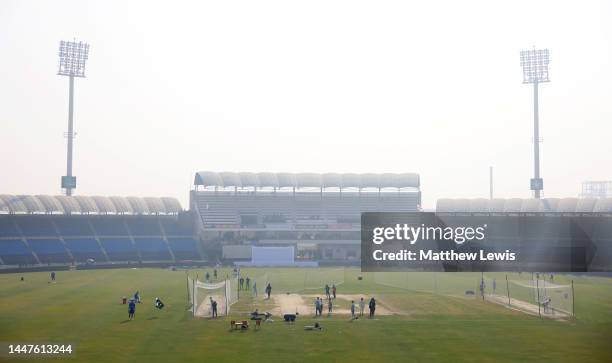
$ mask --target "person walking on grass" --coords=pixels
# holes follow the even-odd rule
[[[246,280],[246,289],[247,291],[250,290],[250,281],[251,281],[249,277],[247,275]]]
[[[325,287],[325,294],[328,299],[330,298],[330,288],[328,284],[326,284]]]
[[[352,299],[350,308],[351,314],[351,319],[355,319],[355,310],[356,306],[354,300],[353,301]]]
[[[133,320],[135,315],[136,304],[134,300],[132,299],[130,299],[128,307],[129,320]]]
[[[360,317],[362,317],[364,315],[365,303],[364,299],[362,296],[359,302]]]
[[[370,313],[369,316],[370,318],[374,318],[375,314],[376,306],[376,302],[374,298],[375,297],[372,297],[369,303],[369,309]]]
[[[214,279],[217,280],[218,276],[218,271],[216,267],[213,272]]]
[[[271,295],[272,288],[270,283],[268,283],[266,287],[267,300],[268,299],[270,299],[270,295]]]
[[[257,285],[256,280],[254,280],[253,285],[253,293],[256,298],[258,296],[257,289]]]

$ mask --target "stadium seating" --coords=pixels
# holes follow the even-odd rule
[[[142,260],[147,261],[166,261],[172,259],[170,254],[166,243],[163,239],[159,238],[135,238],[136,246],[140,252]]]
[[[128,227],[132,235],[137,236],[157,236],[161,235],[161,232],[158,220],[156,217],[142,217],[140,218],[132,218],[126,219]]]
[[[68,248],[77,262],[85,262],[89,259],[92,259],[96,261],[106,261],[106,258],[96,240],[92,238],[67,238],[65,240],[67,248]]]
[[[61,235],[66,236],[92,236],[93,234],[92,230],[88,222],[85,217],[77,216],[56,216],[53,220],[59,230]]]
[[[46,216],[21,216],[23,217],[13,219],[17,222],[17,224],[20,228],[23,235],[28,236],[57,236],[57,233],[51,221],[51,219]]]
[[[521,199],[517,198],[503,199],[454,199],[445,198],[437,200],[436,213],[546,213],[557,213],[572,214],[589,213],[612,214],[612,198],[588,199],[569,198]]]
[[[99,236],[127,236],[128,232],[125,226],[124,218],[116,216],[99,216],[91,218],[92,225]]]
[[[101,238],[100,241],[107,253],[108,257],[111,261],[139,261],[138,253],[135,247],[132,243],[130,239],[126,238]]]
[[[2,218],[0,218],[0,237],[13,237],[18,236],[20,235],[17,230],[14,222],[12,218],[6,216]]]
[[[262,224],[274,219],[285,220],[287,224],[293,224],[299,221],[319,220],[325,223],[337,223],[338,219],[359,220],[361,212],[374,212],[378,211],[395,212],[414,212],[419,210],[420,198],[420,193],[415,191],[395,192],[380,192],[376,191],[352,192],[336,192],[332,191],[316,192],[294,192],[284,191],[274,192],[264,191],[255,193],[251,192],[215,191],[199,191],[194,194],[196,205],[204,227],[229,226],[239,227],[244,216],[256,216]]]
[[[184,238],[176,237],[169,237],[168,241],[175,256],[176,260],[196,260],[200,259],[198,250],[196,245],[196,241],[190,237],[182,237]]]
[[[23,242],[22,240],[8,239],[10,240],[0,240],[0,257],[5,265],[15,265],[32,264],[37,263],[30,251]]]
[[[43,239],[28,239],[28,243],[33,252],[35,252],[39,259],[41,263],[66,263],[70,262],[70,258],[67,252],[65,247],[59,239],[52,239],[47,238]]]
[[[193,219],[190,213],[183,212],[180,203],[175,198],[156,198],[87,196],[11,195],[0,195],[0,265],[46,264],[51,263],[84,263],[91,259],[101,263],[130,261],[134,262],[151,261],[174,262],[174,254],[171,249],[176,248],[177,259],[202,260],[196,241],[193,238]]]

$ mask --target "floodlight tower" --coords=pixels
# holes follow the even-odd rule
[[[534,176],[530,182],[530,187],[534,192],[535,198],[540,199],[543,188],[543,180],[540,176],[540,166],[539,145],[540,141],[539,130],[538,99],[538,84],[541,83],[549,82],[549,74],[548,70],[549,58],[549,53],[548,49],[540,49],[536,50],[534,46],[534,50],[525,50],[520,52],[520,62],[523,69],[523,84],[533,84],[534,94],[534,134],[533,138],[534,148]]]
[[[67,171],[66,176],[62,176],[61,183],[61,188],[65,189],[67,197],[72,195],[72,189],[76,188],[76,177],[72,175],[73,141],[75,135],[73,130],[74,88],[74,78],[77,77],[85,78],[85,63],[88,58],[89,44],[79,41],[60,41],[59,52],[59,64],[58,75],[69,77],[69,110],[67,140]]]

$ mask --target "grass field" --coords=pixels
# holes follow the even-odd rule
[[[288,325],[279,321],[264,325],[260,331],[229,331],[229,319],[247,319],[246,313],[257,307],[265,311],[272,303],[242,292],[240,301],[232,306],[232,315],[214,320],[192,318],[188,310],[185,272],[156,269],[125,269],[58,272],[56,283],[49,283],[49,273],[0,274],[0,340],[1,344],[36,342],[73,343],[75,354],[69,361],[90,362],[219,362],[232,361],[303,362],[371,361],[378,362],[400,361],[495,362],[612,362],[612,278],[559,276],[555,279],[574,279],[576,319],[565,321],[541,319],[472,297],[457,296],[384,286],[377,283],[372,274],[363,274],[363,280],[357,280],[358,269],[330,269],[305,270],[291,269],[244,269],[242,275],[267,276],[273,284],[273,294],[292,292],[324,295],[323,289],[315,289],[321,280],[343,281],[338,287],[338,293],[374,295],[381,303],[399,314],[352,321],[345,314],[316,319],[325,327],[321,332],[304,331],[303,326],[315,322],[313,315],[300,316],[296,324]],[[120,304],[120,297],[132,295],[137,289],[141,292],[143,304],[138,304],[135,321],[127,321],[127,307]],[[471,275],[437,274],[436,284],[454,286],[456,278],[472,281]],[[159,312],[153,306],[154,297],[160,297],[167,305]],[[340,307],[347,308],[348,302],[339,301]],[[424,280],[431,278],[427,273],[421,273]],[[258,282],[261,296],[264,285]]]

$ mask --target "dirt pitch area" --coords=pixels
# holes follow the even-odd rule
[[[558,310],[548,309],[545,313],[544,309],[540,309],[540,312],[538,312],[538,306],[527,302],[510,298],[510,306],[508,303],[508,297],[500,295],[486,295],[485,298],[486,300],[502,305],[506,306],[507,308],[523,312],[532,315],[539,316],[540,313],[542,317],[561,320],[566,320],[570,318],[570,314]]]
[[[304,295],[292,293],[288,294],[276,294],[271,296],[275,305],[271,313],[277,316],[281,316],[284,314],[291,314],[297,312],[301,315],[314,315],[314,302],[317,296],[323,298],[324,302],[323,314],[326,315],[328,311],[327,300],[324,295]],[[333,302],[333,314],[344,315],[350,315],[350,306],[351,300],[355,301],[357,315],[359,312],[359,301],[362,296],[366,303],[364,314],[369,314],[368,306],[369,298],[363,295],[356,295],[338,294],[337,297]],[[401,312],[397,312],[390,308],[381,300],[376,298],[377,303],[376,308],[376,315],[386,315],[401,314]]]
[[[205,318],[212,318],[212,309],[210,299],[211,298],[217,302],[217,311],[219,316],[225,315],[226,310],[226,306],[225,297],[220,295],[206,295],[203,301],[197,309],[195,315],[195,316]]]

